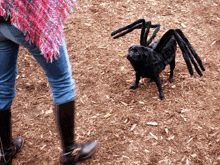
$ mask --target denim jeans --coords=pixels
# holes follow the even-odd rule
[[[36,60],[44,70],[49,82],[52,89],[54,104],[61,104],[70,101],[74,100],[75,92],[75,83],[72,77],[72,73],[64,38],[62,44],[59,49],[60,53],[60,57],[59,55],[56,61],[55,59],[52,63],[48,62],[47,64],[46,60],[39,49],[34,43],[30,45],[28,41],[25,41],[25,35],[19,30],[14,26],[8,23],[0,23],[0,110],[5,110],[9,109],[16,94],[15,85],[16,78],[17,74],[17,59],[19,47],[20,45],[25,47],[33,55]]]

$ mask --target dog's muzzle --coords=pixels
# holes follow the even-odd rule
[[[132,53],[128,53],[127,58],[130,62],[132,59]]]

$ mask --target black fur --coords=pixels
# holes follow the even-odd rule
[[[129,48],[129,52],[127,58],[130,62],[135,71],[136,75],[136,80],[134,84],[129,89],[136,89],[138,86],[140,78],[151,78],[151,80],[155,81],[157,85],[159,93],[159,97],[162,101],[164,99],[164,95],[162,89],[162,84],[159,75],[165,68],[168,63],[170,66],[170,75],[168,80],[171,82],[173,81],[173,71],[175,67],[175,56],[177,48],[177,42],[181,50],[188,69],[190,74],[193,75],[194,73],[191,63],[193,64],[198,74],[202,77],[202,73],[199,68],[194,59],[195,58],[199,65],[202,70],[205,71],[205,69],[200,58],[191,45],[188,40],[180,29],[170,29],[163,35],[161,39],[155,42],[150,45],[150,44],[155,37],[157,32],[159,31],[160,25],[158,24],[152,26],[150,21],[146,22],[144,19],[140,19],[129,25],[112,32],[112,36],[120,32],[122,33],[114,37],[115,39],[124,35],[134,30],[134,29],[138,29],[142,28],[140,39],[140,45],[135,45]],[[147,39],[150,28],[156,28],[151,38],[147,42]],[[146,27],[148,29],[145,31]],[[125,32],[121,31],[127,30]]]

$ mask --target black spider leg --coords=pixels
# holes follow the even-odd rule
[[[189,52],[187,47],[185,43],[178,35],[174,30],[174,35],[177,42],[182,52],[184,58],[187,65],[187,67],[191,75],[193,75],[194,71],[193,72],[192,66],[190,62],[190,60],[191,60],[195,68],[199,70],[200,71],[197,65],[192,57],[191,53]]]
[[[160,28],[160,24],[154,24],[156,25],[151,25],[150,28],[156,28],[153,34],[149,40],[147,41],[146,46],[150,46],[149,45],[156,36],[156,35]],[[122,33],[112,38],[116,39],[120,37],[125,35],[126,34],[133,31],[135,29],[142,29],[142,24],[138,24],[140,25],[137,25],[131,28],[126,31],[125,31]],[[151,22],[149,21],[145,23],[145,27],[149,25],[148,24]],[[146,39],[143,40],[146,40],[149,32],[147,34],[147,30],[145,33],[146,38],[145,36]],[[111,35],[115,35],[115,30],[114,32],[113,31]]]
[[[114,37],[114,39],[118,38],[125,35],[126,34],[134,30],[134,29],[141,28],[144,21],[145,23],[145,20],[143,19],[139,19],[134,22],[124,27],[120,28],[116,30],[111,33],[111,36],[115,36],[114,35],[123,31],[127,29],[128,29],[128,30]],[[136,25],[139,24],[142,23],[141,25]]]
[[[145,46],[146,46],[145,32],[145,26],[146,28],[145,21],[143,18],[142,28],[140,38],[140,45]],[[150,30],[151,21],[148,25],[147,23],[147,27],[148,29],[147,30],[149,34],[149,28]],[[146,35],[146,37],[147,37],[147,36]]]
[[[160,28],[160,25],[159,24],[153,25],[151,25],[151,21],[148,21],[145,25],[145,27],[142,27],[142,29],[143,31],[143,28],[147,28],[146,32],[145,30],[144,41],[141,42],[144,42],[144,46],[149,46],[149,45],[156,36],[156,35]],[[153,33],[153,34],[147,42],[147,39],[148,35],[150,30],[150,28],[156,28]]]
[[[193,68],[192,70],[192,66],[190,62],[189,54],[190,54],[187,48],[185,43],[183,41],[177,34],[174,29],[170,29],[170,30],[166,32],[160,40],[160,41],[154,50],[157,52],[162,52],[164,47],[165,47],[169,40],[174,36],[181,50],[188,69],[190,74],[193,75],[194,73]]]
[[[140,45],[147,46],[148,46],[147,43],[147,39],[151,26],[151,21],[148,21],[147,24],[143,24],[142,26],[141,37]],[[145,32],[145,27],[147,29]]]
[[[112,38],[115,39],[116,39],[122,36],[123,36],[128,33],[133,31],[135,29],[142,29],[142,24],[138,24],[140,25],[137,25],[131,28],[126,31],[125,31],[122,33]],[[150,21],[146,22],[145,21],[145,26],[147,26],[147,25],[149,22]]]
[[[180,29],[175,29],[175,30],[180,36],[184,41],[194,57],[198,63],[200,67],[204,72],[205,70],[205,69],[200,58],[196,52],[193,48],[192,46],[186,37]]]
[[[156,36],[156,35],[160,29],[160,24],[154,24],[156,25],[151,25],[151,28],[156,28],[153,33],[153,34],[147,42],[146,45],[149,46],[149,45]],[[146,39],[147,39],[147,38],[146,37]]]
[[[193,57],[189,51],[187,47],[184,47],[184,49],[187,49],[188,53],[188,55],[196,70],[199,75],[202,76],[203,75],[195,61]],[[180,39],[184,42],[185,43],[184,40]],[[176,30],[175,29],[175,31],[176,31]],[[177,32],[177,34],[178,34],[178,33]],[[178,35],[178,37],[179,37],[179,36]],[[185,45],[186,45],[187,44],[185,44]]]
[[[121,32],[121,34],[118,35],[112,38],[116,39],[122,36],[123,36],[128,33],[133,31],[135,29],[142,29],[143,25],[142,27],[143,23],[141,24],[139,23],[143,22],[144,19],[140,19],[136,21],[131,24],[128,25],[124,27],[118,29],[112,32],[111,35],[112,36],[116,34]],[[147,21],[149,22],[145,22],[145,27],[153,28],[156,28],[151,38],[147,41],[146,46],[148,46],[156,36],[156,35],[160,28],[160,24],[151,25],[151,21]],[[145,33],[145,37],[146,39],[143,40],[146,40],[149,32],[147,33]],[[150,27],[149,26],[150,23]],[[129,29],[127,30],[125,29]],[[124,30],[126,30],[125,32]]]

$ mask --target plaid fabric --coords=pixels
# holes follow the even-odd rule
[[[0,0],[0,15],[7,19],[11,15],[11,24],[15,26],[20,30],[26,34],[26,41],[29,41],[30,44],[34,42],[37,45],[48,62],[49,58],[52,63],[53,57],[59,56],[59,47],[62,41],[62,37],[64,32],[62,27],[65,20],[68,16],[73,10],[76,5],[76,2],[72,0]]]

